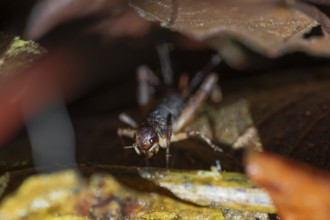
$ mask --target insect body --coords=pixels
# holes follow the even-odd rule
[[[142,126],[138,128],[135,134],[135,143],[141,151],[149,157],[158,151],[159,147],[167,148],[168,142],[171,138],[172,132],[173,127],[172,126],[173,122],[176,122],[180,114],[184,104],[183,100],[179,95],[173,94],[168,97],[161,102],[152,109],[148,114],[145,121]]]
[[[144,122],[138,127],[135,121],[125,114],[120,114],[120,119],[128,124],[130,124],[133,129],[118,129],[118,136],[127,136],[133,139],[135,143],[126,148],[134,148],[138,154],[144,153],[149,158],[159,151],[159,147],[167,149],[166,156],[167,166],[169,159],[169,155],[170,143],[186,139],[193,136],[198,136],[214,149],[216,151],[222,151],[221,149],[212,143],[210,139],[198,131],[182,131],[196,115],[196,114],[208,96],[217,84],[218,78],[216,73],[209,73],[196,92],[192,95],[185,98],[181,95],[175,93],[168,96],[160,102],[148,113]]]
[[[211,142],[211,140],[199,131],[190,131],[184,130],[194,117],[212,91],[218,91],[218,95],[220,90],[217,86],[218,77],[216,73],[205,74],[221,62],[219,54],[213,56],[210,62],[206,65],[202,71],[198,72],[189,85],[186,86],[181,93],[170,93],[162,100],[157,104],[148,112],[144,121],[140,126],[130,117],[124,113],[119,115],[119,119],[133,128],[121,128],[117,131],[119,136],[126,136],[134,140],[133,144],[125,148],[134,148],[137,154],[143,153],[149,158],[158,152],[160,148],[166,148],[166,164],[168,167],[169,157],[170,143],[186,139],[193,136],[197,136],[203,140],[216,151],[223,151]],[[149,68],[145,66],[140,66],[137,71],[138,87],[138,102],[141,107],[147,106],[150,101],[150,93],[149,84],[157,85],[159,81]],[[169,50],[166,45],[162,44],[157,47],[160,58],[164,83],[168,85],[172,83],[173,71],[172,73],[169,57]],[[194,94],[193,92],[197,87],[197,90]]]

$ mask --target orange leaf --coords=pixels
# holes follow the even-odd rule
[[[251,151],[246,155],[246,169],[247,173],[250,177],[257,185],[266,189],[272,198],[277,210],[278,215],[283,219],[288,220],[313,219],[324,220],[329,219],[330,201],[330,187],[330,174],[313,168],[306,165],[291,161],[282,157],[266,153]]]

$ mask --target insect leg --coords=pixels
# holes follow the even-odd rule
[[[126,124],[127,124],[133,128],[137,128],[138,125],[137,124],[134,119],[125,113],[121,113],[119,116],[119,120]]]
[[[182,92],[186,91],[188,87],[189,83],[189,75],[185,72],[181,74],[179,79],[178,86],[179,90]]]
[[[137,96],[138,104],[143,111],[147,111],[148,106],[151,104],[152,91],[150,87],[151,86],[156,86],[159,84],[159,80],[157,76],[153,73],[151,69],[144,65],[142,65],[138,67],[137,72],[137,80],[138,84],[137,91]]]
[[[166,168],[170,167],[169,166],[169,159],[171,155],[170,154],[170,147],[172,132],[172,116],[170,113],[167,118],[167,123],[166,140]]]
[[[187,139],[191,137],[198,137],[206,143],[215,151],[219,152],[223,152],[223,150],[219,147],[217,145],[213,144],[210,138],[205,135],[201,132],[197,131],[189,131],[185,132],[181,132],[176,134],[173,134],[171,140],[172,142],[176,142]]]
[[[218,77],[216,73],[210,73],[203,82],[202,84],[195,94],[188,100],[186,105],[184,106],[180,115],[178,119],[173,125],[173,132],[176,133],[182,129],[192,120],[196,113],[203,103],[216,84],[218,80]]]
[[[135,129],[123,128],[119,128],[117,131],[118,136],[121,136],[119,137],[125,136],[133,139],[134,137],[134,135],[136,131]]]
[[[145,167],[149,167],[150,166],[150,162],[149,159],[147,155],[145,155]]]
[[[210,97],[213,103],[217,104],[221,103],[221,102],[223,98],[221,87],[219,85],[215,85],[211,92]]]
[[[232,146],[234,150],[235,149],[246,148],[250,148],[255,150],[262,151],[263,150],[261,145],[258,139],[259,139],[258,133],[257,129],[253,126],[253,127],[248,128],[245,132],[238,137]]]

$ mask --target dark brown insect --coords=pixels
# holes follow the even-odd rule
[[[212,91],[219,91],[219,87],[217,87],[218,77],[216,73],[210,73],[205,76],[205,70],[197,74],[189,86],[185,88],[181,94],[172,92],[151,109],[148,113],[144,121],[140,126],[130,117],[124,113],[119,115],[120,120],[131,126],[133,128],[118,128],[118,136],[125,136],[133,139],[135,143],[125,148],[134,148],[137,154],[144,153],[149,159],[158,152],[160,147],[166,149],[166,164],[168,165],[170,154],[170,143],[180,141],[190,137],[197,136],[206,142],[212,148],[216,151],[222,151],[219,147],[213,144],[211,140],[199,131],[184,131],[184,129],[194,118],[196,114]],[[138,95],[139,104],[142,106],[147,104],[149,97],[147,97],[147,82],[158,82],[149,68],[145,66],[140,66],[137,71],[139,84]],[[165,67],[170,65],[164,48],[159,49],[162,64],[167,72],[171,68]],[[207,70],[213,67],[221,61],[217,54],[205,69]],[[191,92],[194,86],[198,85],[198,81],[202,81],[195,93]],[[165,78],[169,84],[173,81],[170,78],[168,72]]]

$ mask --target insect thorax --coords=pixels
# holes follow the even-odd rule
[[[148,113],[146,121],[148,125],[149,125],[154,128],[157,133],[158,133],[160,137],[164,138],[165,137],[168,126],[168,120],[170,115],[171,119],[171,124],[173,124],[177,119],[180,115],[184,102],[182,98],[180,96],[176,95],[171,95],[162,101],[157,105]]]

